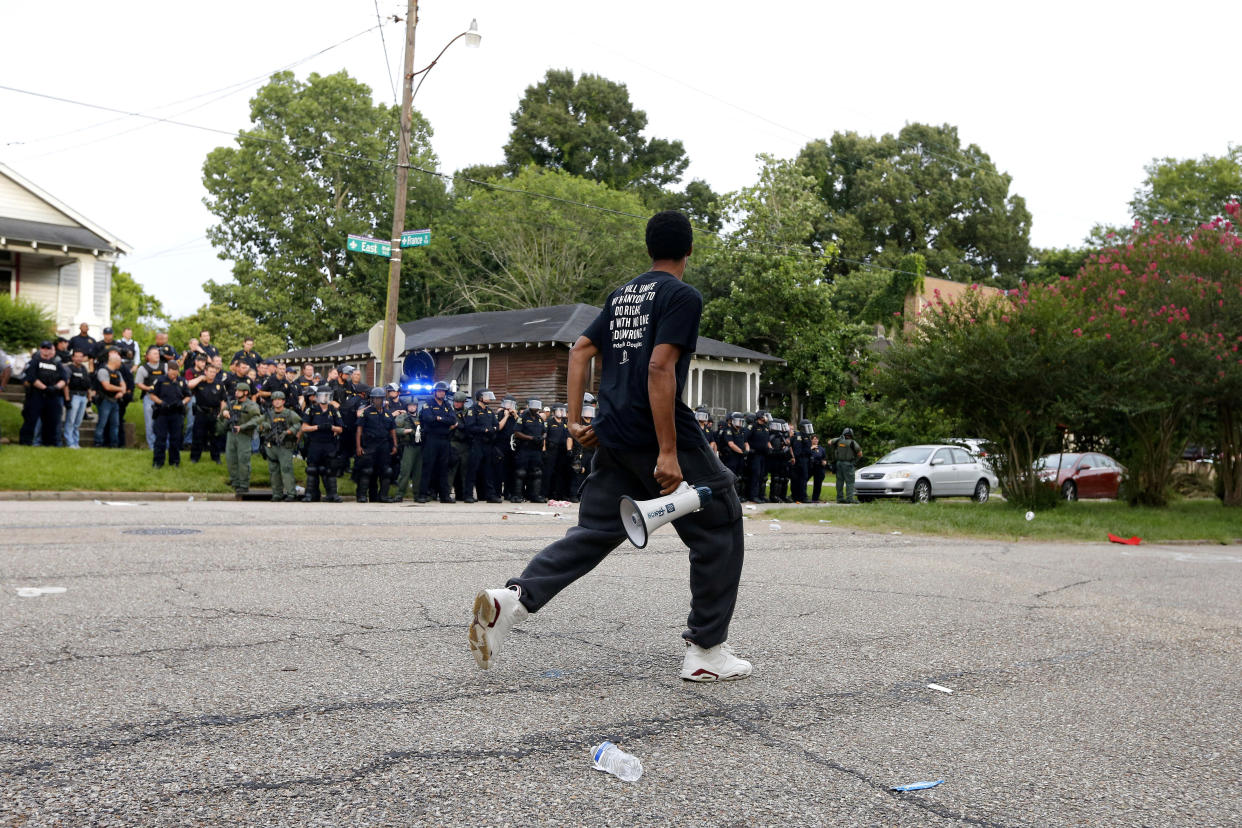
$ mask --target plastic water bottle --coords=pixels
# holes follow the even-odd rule
[[[641,777],[643,770],[638,758],[621,750],[611,741],[606,741],[592,749],[593,760],[595,769],[613,774],[623,781],[630,782],[636,781]]]

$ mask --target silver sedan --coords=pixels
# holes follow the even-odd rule
[[[904,498],[924,503],[938,497],[964,496],[982,504],[988,500],[992,489],[998,487],[998,478],[963,447],[931,444],[902,447],[891,452],[875,463],[857,471],[855,487],[856,495],[862,503],[877,498]]]

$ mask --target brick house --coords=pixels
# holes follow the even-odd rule
[[[405,338],[401,363],[409,365],[409,356],[425,352],[434,366],[433,381],[445,380],[468,392],[488,387],[499,397],[510,393],[521,403],[534,396],[548,403],[566,401],[569,348],[600,311],[584,303],[540,308],[431,317],[399,325]],[[778,358],[700,336],[691,364],[683,401],[692,407],[705,403],[716,418],[733,410],[752,411],[758,408],[761,366],[782,363]],[[364,333],[288,352],[280,357],[293,365],[312,364],[322,374],[345,363],[362,367],[367,383],[375,383],[379,371],[368,347],[368,335]],[[593,365],[590,387],[598,388],[597,367]],[[406,372],[402,381],[407,387],[416,379]]]

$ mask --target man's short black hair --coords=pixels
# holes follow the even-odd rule
[[[646,244],[648,253],[652,260],[679,260],[691,253],[692,243],[692,228],[690,222],[686,216],[676,210],[667,210],[656,214],[649,219],[646,228]]]

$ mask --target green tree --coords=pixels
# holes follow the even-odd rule
[[[452,307],[478,311],[536,307],[578,302],[600,304],[610,291],[642,271],[647,263],[643,233],[647,209],[636,193],[615,191],[605,185],[560,171],[527,167],[503,182],[503,188],[478,185],[460,186],[451,226],[456,243],[436,250],[436,265],[451,283]]]
[[[604,184],[613,189],[662,188],[679,181],[688,163],[681,141],[642,137],[647,124],[646,112],[634,108],[625,85],[589,73],[576,78],[571,70],[549,69],[542,81],[527,88],[512,118],[513,129],[503,152],[511,175],[527,165],[559,170]]]
[[[726,214],[737,229],[707,252],[700,273],[695,254],[690,261],[695,270],[691,283],[702,286],[706,298],[702,326],[703,334],[782,358],[787,363],[768,372],[777,385],[789,393],[792,419],[800,417],[804,402],[821,409],[828,394],[839,395],[851,386],[850,362],[858,360],[866,334],[856,326],[843,324],[832,309],[829,287],[822,281],[823,257],[803,244],[821,210],[812,180],[791,162],[765,156],[757,184],[725,199]]]
[[[996,469],[1009,502],[1024,507],[1050,507],[1057,502],[1059,496],[1031,471],[1039,457],[1060,447],[1063,424],[1081,421],[1089,397],[1088,382],[1108,370],[1083,348],[1072,331],[1079,318],[1076,305],[1070,303],[1057,286],[1035,286],[1012,297],[992,298],[973,290],[956,302],[937,300],[923,312],[915,332],[898,340],[887,353],[876,378],[877,389],[888,400],[917,400],[921,405],[940,409],[965,430],[994,444]]]
[[[1093,248],[1088,247],[1076,248],[1041,248],[1032,250],[1030,261],[1023,273],[1023,281],[1034,284],[1041,284],[1053,282],[1063,277],[1071,277],[1076,275],[1089,258]]]
[[[867,137],[851,132],[835,133],[829,141],[814,140],[802,150],[797,161],[804,172],[814,178],[823,209],[811,236],[816,243],[836,245],[840,250],[829,271],[834,276],[850,272],[862,261],[894,268],[904,254],[923,254],[929,275],[967,282],[993,279],[1005,286],[1015,285],[1028,259],[1031,216],[1022,197],[1010,193],[1011,176],[998,171],[990,158],[977,145],[962,146],[956,127],[909,124],[897,136]]]
[[[235,308],[288,344],[316,342],[365,329],[382,317],[386,296],[387,258],[347,252],[346,237],[351,233],[388,238],[392,221],[393,167],[399,131],[399,108],[373,104],[370,88],[342,72],[298,81],[290,72],[280,72],[251,99],[252,128],[239,133],[236,146],[213,149],[204,165],[205,204],[220,222],[207,232],[222,258],[234,260],[233,283],[206,283],[212,302]],[[429,227],[449,204],[441,179],[412,171],[407,212],[410,227]],[[413,113],[411,165],[433,170],[437,163],[429,148],[430,127],[420,114]],[[431,273],[426,256],[406,255],[401,280],[420,285]],[[423,290],[403,291],[400,312],[404,319],[424,315]]]
[[[147,292],[143,288],[128,272],[122,271],[114,265],[112,269],[111,305],[110,312],[113,328],[119,333],[126,328],[131,328],[134,332],[135,340],[140,343],[149,343],[153,341],[155,332],[168,326],[168,318],[160,300]]]
[[[253,337],[255,341],[255,350],[265,357],[275,357],[288,349],[282,339],[257,325],[254,319],[239,310],[220,305],[204,304],[192,314],[173,320],[169,326],[170,341],[181,351],[189,340],[196,337],[204,329],[211,332],[213,344],[223,357],[226,369],[231,355],[241,348],[245,337]]]
[[[1176,226],[1188,230],[1219,215],[1223,204],[1242,199],[1242,145],[1231,145],[1225,155],[1220,157],[1205,155],[1198,159],[1176,159],[1169,157],[1154,160],[1145,167],[1146,177],[1130,202],[1131,218],[1147,227],[1154,220],[1170,221]]]

